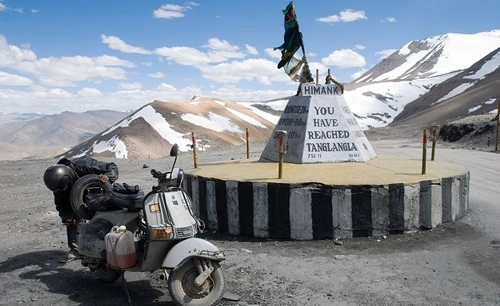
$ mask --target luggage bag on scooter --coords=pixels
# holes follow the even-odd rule
[[[106,258],[105,242],[104,240],[107,233],[109,233],[113,226],[113,224],[107,220],[97,218],[99,219],[94,219],[87,223],[81,224],[80,231],[78,237],[78,243],[79,253],[86,256],[96,258]]]
[[[125,183],[121,184],[119,183],[115,183],[109,193],[110,202],[114,207],[125,208],[129,209],[131,211],[138,211],[142,209],[142,205],[144,197],[144,192],[140,189],[138,185],[132,186]]]
[[[134,211],[139,211],[142,207],[142,202],[144,198],[144,194],[138,185],[132,186],[125,183],[115,183],[108,192],[89,192],[86,197],[86,203],[89,208],[94,211],[101,211],[116,210],[124,208]]]

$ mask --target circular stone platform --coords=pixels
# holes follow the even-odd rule
[[[442,223],[454,221],[464,216],[468,209],[469,187],[469,172],[465,167],[428,160],[425,174],[421,175],[422,167],[421,160],[379,156],[363,163],[327,163],[303,164],[283,163],[282,178],[278,179],[278,163],[262,162],[252,159],[198,165],[198,168],[185,169],[186,174],[183,186],[193,198],[193,208],[209,229],[238,236],[301,240],[338,239],[357,237],[380,236],[396,233],[402,233],[433,228]]]

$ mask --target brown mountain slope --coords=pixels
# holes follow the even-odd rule
[[[172,145],[176,143],[185,151],[189,150],[192,143],[192,133],[194,133],[199,149],[205,149],[216,150],[217,148],[244,144],[246,140],[245,135],[248,128],[251,142],[262,143],[267,141],[274,128],[274,123],[268,121],[241,104],[231,101],[199,97],[195,97],[191,101],[181,102],[173,102],[155,101],[146,105],[114,126],[83,143],[60,155],[70,157],[85,154],[89,154],[97,156],[111,156],[121,158],[156,158],[168,155]]]

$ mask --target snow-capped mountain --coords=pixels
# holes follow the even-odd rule
[[[231,145],[240,145],[246,143],[246,134],[247,128],[251,142],[260,143],[267,141],[279,117],[248,104],[200,97],[194,97],[191,101],[183,102],[169,102],[155,101],[146,105],[120,122],[60,156],[73,157],[88,154],[121,158],[156,158],[168,155],[172,145],[177,143],[181,151],[190,151],[194,136],[197,147],[208,148]]]
[[[469,68],[437,85],[428,92],[405,106],[404,110],[398,114],[391,125],[431,124],[453,119],[492,112],[496,114],[498,105],[496,102],[500,95],[500,47],[495,50]]]
[[[344,95],[353,112],[355,113],[362,128],[380,127],[388,125],[402,112],[406,105],[426,94],[437,85],[462,73],[476,63],[485,61],[486,57],[500,47],[500,30],[473,34],[447,34],[416,41],[411,41],[382,61],[353,82],[346,85],[346,91]],[[488,78],[488,74],[481,72],[477,75],[469,74],[469,83],[480,78]],[[451,91],[456,88],[449,88],[449,97],[445,93],[440,98],[444,101],[454,95]],[[500,94],[489,98],[500,98]],[[467,90],[472,90],[472,86]]]
[[[345,84],[344,97],[363,129],[402,124],[432,124],[459,117],[496,111],[496,102],[500,95],[500,30],[475,34],[448,34],[410,42],[372,68],[354,82]],[[155,101],[144,106],[88,140],[79,144],[59,156],[73,157],[85,154],[123,158],[154,158],[166,156],[175,142],[185,151],[191,149],[193,132],[198,147],[209,149],[230,145],[240,145],[245,143],[246,129],[248,129],[251,143],[267,142],[289,98],[285,97],[259,103],[195,97],[189,102],[169,102]],[[57,130],[70,130],[73,137],[79,137],[72,125],[82,121],[73,117],[65,121],[55,120],[62,123]],[[41,141],[40,133],[23,133],[23,147],[35,145]],[[17,157],[20,146],[15,146],[11,138],[0,137],[0,144]],[[53,133],[54,137],[46,139],[57,148],[60,133]],[[41,129],[46,130],[46,126],[53,126],[50,119]],[[42,117],[28,122],[43,122]],[[89,132],[86,128],[81,134],[87,137]],[[26,123],[25,130],[30,131],[30,124]],[[30,142],[29,135],[37,135]],[[29,156],[37,156],[31,151]]]

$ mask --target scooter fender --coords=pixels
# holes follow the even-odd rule
[[[168,253],[163,262],[162,267],[169,269],[173,269],[186,260],[193,257],[198,257],[205,258],[217,261],[221,261],[225,259],[224,253],[218,249],[215,245],[203,239],[197,238],[190,238],[180,242],[173,247]]]

